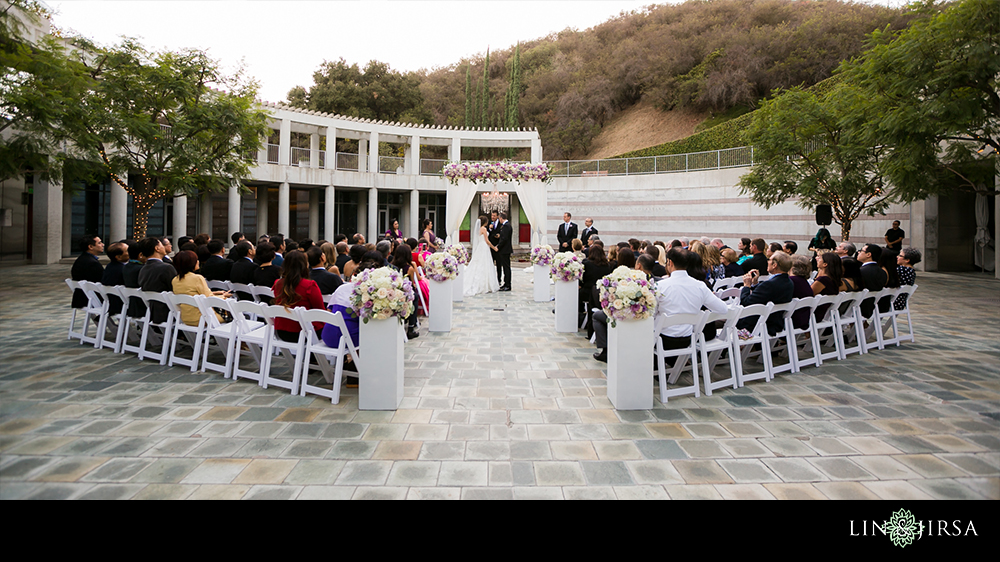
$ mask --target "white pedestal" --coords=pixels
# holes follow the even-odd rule
[[[533,294],[534,302],[550,302],[550,270],[549,266],[533,265]]]
[[[453,286],[453,302],[463,302],[464,291],[463,290],[463,277],[466,267],[465,265],[461,264],[458,267],[459,275],[451,282]]]
[[[452,321],[453,285],[456,284],[455,280],[451,280],[440,282],[432,280],[428,280],[430,293],[430,301],[428,305],[430,309],[428,323],[430,332],[450,332]]]
[[[578,281],[575,280],[570,282],[555,280],[555,302],[556,332],[565,333],[574,333],[578,331],[579,327],[579,318]]]
[[[652,366],[654,327],[653,317],[642,320],[617,321],[615,327],[608,326],[608,345],[607,396],[617,410],[644,410],[653,408],[653,370]]]
[[[359,371],[359,410],[396,410],[403,398],[404,362],[403,326],[396,317],[383,320],[371,320],[360,324],[359,341],[361,348]],[[368,342],[366,347],[363,342]]]

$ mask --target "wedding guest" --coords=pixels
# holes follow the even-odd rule
[[[573,254],[579,258],[582,259],[586,258],[586,254],[584,254],[583,249],[583,244],[581,240],[577,239],[573,239],[571,243],[572,247]]]
[[[342,278],[337,274],[331,273],[326,270],[326,256],[320,247],[312,246],[305,254],[307,258],[309,267],[309,279],[315,281],[319,287],[322,295],[332,295],[343,282]]]
[[[784,242],[783,247],[784,252],[791,256],[795,255],[798,247],[796,242],[790,240]]]
[[[334,262],[332,262],[337,269],[339,274],[345,277],[345,267],[347,262],[351,260],[349,253],[349,246],[346,241],[341,240],[335,243],[337,256]]]
[[[864,289],[864,283],[861,274],[861,264],[857,259],[842,259],[842,264],[844,272],[841,288],[841,292],[856,292]]]
[[[763,254],[768,247],[766,243],[763,239],[758,238],[753,240],[749,246],[750,252],[753,254],[751,258],[741,263],[744,274],[748,273],[752,270],[757,270],[759,276],[767,275],[768,263],[768,258]]]
[[[438,246],[436,243],[437,238],[436,237],[433,230],[433,222],[429,219],[425,218],[422,222],[422,230],[421,239],[424,244],[433,252],[438,250]]]
[[[254,271],[253,285],[263,287],[273,287],[274,283],[281,277],[281,268],[273,264],[275,256],[275,246],[269,242],[264,243],[259,244],[256,250],[255,260],[260,267]],[[273,299],[262,297],[266,304],[272,304]]]
[[[664,265],[658,262],[661,256],[661,250],[656,246],[652,245],[648,245],[643,254],[648,256],[654,260],[650,267],[650,274],[656,277],[664,277],[667,273]],[[637,263],[641,257],[640,255],[637,259]],[[663,257],[665,263],[665,254]]]
[[[336,290],[330,300],[328,310],[334,313],[341,313],[351,341],[356,347],[360,342],[359,336],[360,328],[360,319],[352,306],[352,294],[357,281],[347,281]],[[325,324],[322,330],[322,339],[327,346],[334,348],[339,347],[342,332],[335,324]],[[380,266],[378,262],[373,261],[368,263],[363,262],[357,265],[357,273],[370,269],[376,269]],[[349,355],[344,361],[343,370],[351,372],[357,372],[357,368]],[[354,376],[346,376],[343,384],[348,388],[356,388],[358,384],[358,378]]]
[[[595,245],[590,248],[587,258],[583,260],[583,276],[578,294],[581,305],[587,318],[587,324],[588,334],[592,333],[591,309],[600,307],[596,292],[596,282],[611,273],[613,269],[606,257],[602,247]]]
[[[97,256],[104,252],[105,245],[98,236],[86,236],[81,240],[79,248],[83,252],[75,261],[71,270],[71,279],[75,281],[87,281],[100,284],[104,273],[104,268],[100,263]],[[88,298],[82,289],[76,289],[72,296],[72,308],[85,308],[88,304]]]
[[[635,263],[635,255],[630,248],[623,248],[618,250],[618,267],[624,266],[630,269],[634,269]]]
[[[366,252],[365,246],[360,244],[354,244],[349,251],[350,261],[346,262],[343,269],[343,278],[349,280],[353,275],[356,269],[361,263]]]
[[[399,225],[398,219],[393,219],[390,228],[386,231],[385,235],[386,239],[392,241],[396,241],[400,243],[404,242],[404,237]]]
[[[287,309],[298,307],[303,307],[307,309],[325,309],[320,289],[316,282],[308,278],[309,273],[307,255],[297,250],[288,253],[284,260],[282,277],[274,282],[272,289],[275,296],[274,303],[283,306]],[[274,326],[277,336],[284,341],[293,342],[298,341],[301,326],[298,322],[283,318],[274,318]],[[315,322],[313,326],[317,334],[321,336],[325,324]]]
[[[841,289],[843,277],[843,269],[842,260],[836,254],[830,253],[827,253],[818,255],[817,262],[817,267],[818,273],[811,286],[812,292],[814,296],[825,295],[835,295],[839,293]]]
[[[736,251],[731,248],[726,248],[720,252],[721,256],[720,260],[724,267],[725,275],[726,278],[735,277],[740,277],[744,274],[742,268],[738,263],[738,257]]]
[[[112,244],[107,249],[105,253],[111,261],[104,269],[100,283],[105,286],[124,286],[124,269],[129,260],[128,245],[122,242]],[[120,313],[123,306],[121,299],[114,295],[109,295],[109,313],[113,315]]]
[[[609,249],[608,254],[608,261],[613,270],[618,267],[618,255],[619,249],[616,244]]]
[[[897,255],[897,273],[899,280],[900,286],[910,286],[914,285],[916,276],[913,266],[921,262],[921,255],[920,251],[914,248],[905,248]],[[907,299],[907,295],[903,294],[895,300],[894,307],[897,311],[906,308]]]
[[[814,296],[813,290],[809,282],[808,278],[811,272],[811,262],[808,257],[801,255],[791,255],[792,264],[789,278],[793,284],[793,291],[792,298],[805,298]],[[809,309],[801,309],[794,312],[792,316],[793,326],[797,329],[806,329],[809,325]]]
[[[415,290],[419,287],[417,268],[412,259],[412,249],[406,244],[400,244],[394,252],[390,266],[409,278]],[[407,334],[408,339],[414,339],[419,337],[418,326],[418,320],[416,306],[413,311],[405,320],[408,329]]]
[[[210,290],[204,277],[196,272],[200,267],[195,253],[190,251],[181,251],[175,257],[172,264],[177,271],[177,275],[172,281],[173,294],[193,296],[197,295],[210,296],[218,296],[226,299],[230,294],[226,291],[218,290],[214,291]],[[201,316],[199,308],[181,303],[180,308],[181,321],[187,326],[199,326]],[[224,320],[216,313],[217,318],[220,323]]]
[[[750,238],[741,238],[736,248],[739,250],[740,254],[737,260],[737,263],[742,266],[743,263],[753,257],[753,253],[751,247],[752,243]]]

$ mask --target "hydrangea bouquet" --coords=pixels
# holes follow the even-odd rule
[[[445,248],[445,252],[455,258],[460,265],[467,265],[470,259],[469,254],[464,245],[460,244],[453,244]]]
[[[612,327],[616,325],[616,320],[640,320],[648,318],[654,314],[656,305],[656,298],[654,285],[648,280],[643,272],[629,268],[625,266],[620,266],[609,275],[599,280],[597,284],[601,306],[608,318]]]
[[[454,279],[458,276],[458,260],[449,253],[435,253],[425,259],[424,267],[424,271],[428,278],[438,282],[442,282]]]
[[[442,170],[443,175],[453,184],[457,184],[459,179],[467,179],[474,184],[481,182],[517,182],[535,180],[546,182],[551,181],[552,175],[548,165],[544,163],[535,164],[507,161],[496,161],[492,162],[452,162],[445,164]]]
[[[411,282],[401,273],[390,267],[366,270],[355,276],[355,285],[351,297],[351,306],[365,324],[370,319],[386,319],[396,316],[400,322],[413,312],[414,289]]]
[[[571,253],[559,253],[553,258],[550,271],[552,278],[558,281],[564,281],[568,282],[582,279],[584,267],[581,260],[575,255]]]
[[[550,266],[554,255],[555,254],[553,248],[549,245],[540,245],[531,249],[530,258],[533,265]]]

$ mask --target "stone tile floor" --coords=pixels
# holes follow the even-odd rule
[[[1000,282],[985,277],[919,273],[914,313],[918,341],[746,386],[657,404],[649,411],[615,411],[607,398],[604,374],[583,334],[555,334],[551,305],[531,302],[530,275],[515,268],[514,291],[456,302],[452,333],[422,336],[406,346],[406,396],[397,412],[358,411],[356,389],[346,389],[338,406],[323,398],[290,396],[287,391],[161,365],[67,341],[69,291],[63,283],[70,265],[13,267],[0,270],[0,484],[1,499],[720,499],[1000,499]]]

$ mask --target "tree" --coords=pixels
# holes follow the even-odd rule
[[[863,212],[869,215],[883,212],[894,199],[881,174],[880,165],[888,148],[869,145],[861,131],[844,125],[871,110],[862,91],[843,82],[827,92],[818,94],[798,88],[780,92],[758,110],[747,136],[754,148],[755,165],[740,180],[741,192],[750,194],[753,201],[767,208],[797,196],[800,208],[811,209],[820,204],[831,204],[835,222],[841,225],[843,240],[849,240],[852,224]]]
[[[897,33],[886,30],[873,32],[868,49],[858,60],[843,64],[846,79],[855,82],[873,102],[874,110],[852,125],[864,129],[869,143],[893,146],[882,162],[883,171],[902,200],[914,201],[955,188],[983,191],[983,184],[993,186],[991,176],[998,173],[996,151],[1000,151],[1000,95],[997,88],[1000,75],[1000,3],[996,0],[968,0],[942,5],[926,0],[914,8],[926,17],[915,20],[910,27]]]
[[[238,72],[232,76],[222,75],[218,64],[203,52],[194,50],[150,53],[134,40],[126,38],[121,45],[101,53],[89,69],[95,81],[92,90],[79,102],[88,112],[86,147],[96,152],[112,180],[133,196],[134,237],[145,237],[149,210],[157,200],[179,193],[191,195],[201,192],[223,191],[232,186],[242,187],[242,180],[250,175],[251,157],[256,154],[269,131],[268,113],[256,105],[257,84]]]
[[[424,107],[423,95],[420,90],[420,78],[414,73],[402,73],[392,70],[387,64],[374,60],[370,61],[362,71],[357,64],[349,65],[343,58],[335,62],[325,61],[313,75],[314,83],[307,92],[302,86],[297,86],[288,93],[289,105],[318,111],[376,120],[430,124],[431,120],[430,114]]]

